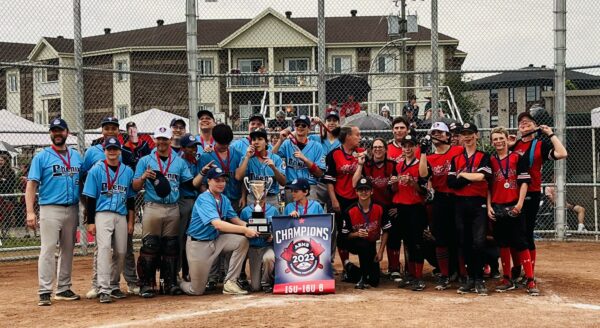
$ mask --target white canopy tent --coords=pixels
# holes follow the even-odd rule
[[[5,109],[0,110],[0,121],[2,124],[0,127],[0,140],[16,148],[27,146],[37,146],[41,147],[50,145],[51,144],[48,127],[40,124],[35,123],[12,113]],[[77,141],[76,137],[70,135],[67,139],[67,144],[72,145],[76,145]]]
[[[125,132],[127,123],[131,122],[135,122],[138,130],[138,133],[153,134],[156,127],[160,125],[164,125],[169,126],[173,118],[182,119],[186,123],[187,131],[189,131],[189,119],[181,116],[164,111],[154,108],[145,111],[120,120],[119,121],[119,129]],[[98,128],[91,131],[86,131],[86,134],[91,133],[99,133],[102,129]],[[87,143],[87,136],[86,141]]]

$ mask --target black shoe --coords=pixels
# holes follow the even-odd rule
[[[115,289],[110,293],[110,297],[117,299],[121,299],[126,298],[126,295],[119,289]]]
[[[440,276],[435,287],[436,290],[444,290],[450,287],[450,283],[449,278],[444,276]]]
[[[411,285],[411,290],[414,291],[420,291],[424,290],[426,286],[424,281],[423,281],[419,279],[414,279]]]
[[[264,293],[268,294],[273,293],[273,286],[269,285],[266,285],[262,286],[262,289]]]
[[[208,281],[205,288],[205,291],[212,291],[216,290],[217,286],[217,282],[213,281]]]
[[[402,278],[402,274],[401,276],[400,272],[394,271],[389,273],[389,279],[395,282],[399,282]]]
[[[70,289],[63,292],[56,294],[55,297],[56,300],[65,300],[70,301],[79,300],[80,298],[80,296],[76,294],[72,291]]]
[[[251,291],[253,289],[248,281],[249,280],[243,279],[238,279],[237,282],[239,286],[243,289],[247,291]]]
[[[183,292],[179,286],[175,285],[176,286],[171,286],[167,291],[168,295],[176,296],[181,295],[183,295]]]
[[[355,289],[365,289],[369,288],[369,286],[366,282],[365,284],[365,279],[363,279],[361,278],[359,282],[355,284]]]
[[[487,296],[488,294],[488,290],[486,286],[484,281],[477,281],[475,284],[475,293],[476,293],[481,296]]]
[[[40,294],[39,297],[38,306],[50,306],[51,304],[51,294],[49,293],[43,293],[45,294]]]
[[[540,292],[534,279],[528,281],[526,287],[527,293],[531,296],[539,296],[540,294]]]
[[[467,279],[465,283],[460,286],[457,291],[458,294],[466,294],[471,292],[475,290],[475,283],[473,280],[469,279]]]
[[[106,293],[100,293],[99,296],[99,302],[102,303],[110,303],[112,302],[111,297],[112,296]]]
[[[148,286],[142,286],[140,289],[140,293],[139,295],[144,298],[152,298],[156,296],[155,290]]]
[[[502,277],[501,273],[497,270],[492,270],[490,274],[490,278],[494,279],[498,279]]]
[[[516,288],[514,284],[511,280],[507,278],[503,278],[498,284],[495,289],[495,291],[500,293],[508,291],[513,290]]]
[[[344,282],[351,282],[351,280],[347,272],[345,270],[342,272],[341,281]]]

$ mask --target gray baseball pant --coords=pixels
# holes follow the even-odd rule
[[[125,280],[128,285],[137,285],[138,281],[137,274],[137,270],[135,260],[132,237],[134,236],[127,234],[127,248],[125,256],[125,262],[122,274]],[[97,264],[98,250],[97,245],[94,251],[93,261],[92,276],[92,288],[98,289],[97,268]],[[120,276],[112,274],[111,277],[116,277],[117,280],[111,281],[111,286],[114,285],[119,286],[120,280]],[[113,252],[112,259],[114,266],[118,260],[115,252]],[[96,246],[98,243],[96,240]],[[114,243],[114,237],[113,240]]]
[[[177,203],[171,204],[162,204],[149,202],[144,205],[144,213],[142,221],[142,236],[152,235],[162,237],[171,237],[178,236],[179,230],[179,207]]]
[[[57,294],[70,289],[72,284],[71,278],[74,246],[75,244],[75,234],[79,221],[78,213],[79,209],[78,204],[69,206],[53,205],[44,205],[40,206],[40,214],[39,219],[41,243],[41,247],[38,266],[39,294],[52,293],[53,289],[53,280],[56,273],[57,276]],[[57,265],[55,258],[55,253],[57,242],[59,246],[58,274],[56,269]]]
[[[201,295],[204,293],[210,270],[212,265],[219,256],[224,253],[231,253],[227,274],[225,278],[226,282],[230,280],[237,281],[247,254],[249,245],[248,239],[244,235],[230,234],[220,234],[215,240],[209,241],[193,241],[188,236],[186,247],[187,258],[190,270],[190,282],[183,281],[179,286],[187,295]]]
[[[250,270],[251,284],[253,291],[260,291],[262,286],[272,285],[274,278],[275,255],[272,246],[268,246],[264,247],[250,247],[248,250],[248,255],[250,266]]]
[[[95,221],[96,227],[97,261],[96,259],[99,292],[109,294],[114,290],[119,289],[119,279],[124,266],[125,257],[127,249],[127,221],[126,216],[111,212],[97,212]]]
[[[183,260],[183,256],[186,245],[187,235],[186,235],[188,223],[191,218],[191,215],[195,201],[195,199],[183,197],[179,199],[179,211],[180,215],[179,220],[179,233],[180,251],[179,256],[181,260],[178,265],[180,270],[182,265]]]

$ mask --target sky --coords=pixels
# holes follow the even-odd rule
[[[554,25],[553,0],[438,0],[438,31],[460,40],[459,49],[468,53],[463,69],[476,70],[511,69],[523,67],[529,64],[553,66],[553,31]],[[82,31],[84,36],[102,34],[105,27],[110,27],[115,32],[131,29],[154,26],[157,19],[163,19],[167,24],[185,21],[185,0],[82,0]],[[32,0],[26,1],[0,0],[0,12],[4,13],[0,24],[0,41],[35,43],[43,36],[54,36],[62,35],[71,39],[73,34],[72,0]],[[567,66],[600,65],[600,1],[594,0],[567,1]],[[290,11],[297,17],[315,17],[317,13],[317,0],[292,1],[286,0],[219,0],[212,2],[198,0],[198,18],[252,18],[269,6],[281,12]],[[370,15],[385,16],[399,13],[400,9],[392,0],[367,0],[359,1],[325,0],[326,16],[339,16],[350,15],[350,9],[356,9],[359,15]],[[417,14],[419,25],[430,27],[431,0],[407,0],[407,13]],[[600,67],[594,71],[600,75]],[[387,24],[384,18],[381,23]]]

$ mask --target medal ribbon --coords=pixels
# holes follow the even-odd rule
[[[225,173],[229,173],[230,157],[230,151],[228,147],[227,149],[227,158],[226,162],[223,162],[219,153],[217,151],[215,154],[221,166],[221,167]]]
[[[166,176],[167,172],[168,173],[171,163],[172,163],[171,152],[169,152],[169,155],[167,161],[167,166],[165,171],[163,171],[162,161],[158,153],[159,152],[156,152],[156,156],[160,172],[164,175]]]
[[[117,180],[119,175],[119,171],[121,163],[119,161],[119,163],[116,170],[114,179],[111,181],[109,169],[108,165],[107,160],[104,160],[106,176],[107,178],[107,191],[111,192],[113,188],[113,187]]]
[[[403,173],[415,163],[417,159],[415,156],[408,165],[406,165],[406,161],[403,161],[403,164],[401,168],[401,172],[399,173]]]
[[[65,165],[67,169],[67,170],[70,174],[70,167],[71,169],[70,161],[71,161],[69,149],[67,147],[66,152],[67,153],[66,158],[68,159],[64,160],[66,159],[60,154],[58,149],[53,145],[51,147],[60,159]]]
[[[200,135],[200,139],[199,143],[201,144],[203,150],[205,148],[204,141],[203,137],[201,136]],[[214,140],[212,136],[211,137],[211,138],[209,142],[210,143],[209,145],[210,147],[213,143],[214,145]]]
[[[219,195],[219,199],[218,201],[216,197],[213,193],[213,196],[215,200],[215,204],[219,215],[219,219],[223,219],[222,209],[223,207],[223,201],[221,197]]]
[[[509,156],[511,154],[508,154],[505,158],[501,160],[498,155],[499,154],[495,154],[495,157],[498,162],[500,169],[501,172],[506,182],[510,182],[508,181],[509,175],[509,163],[510,165]],[[505,159],[506,160],[506,164],[505,169],[503,169],[502,164],[502,163]]]
[[[465,157],[467,172],[470,174],[475,161],[476,153],[473,154],[471,162],[469,162],[469,158],[467,153],[466,150],[463,153],[464,159]]]
[[[363,207],[358,202],[357,204],[361,214],[368,228],[370,221],[369,216],[371,212],[373,206],[373,202],[372,201],[369,205],[369,208],[367,213],[365,213]]]
[[[303,214],[304,217],[307,213],[307,210],[309,206],[309,201],[308,198],[304,207]],[[298,212],[298,208],[299,202],[296,202],[295,207],[295,211]]]

